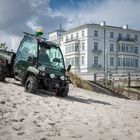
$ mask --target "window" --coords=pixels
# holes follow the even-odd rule
[[[98,42],[94,42],[94,50],[98,50]]]
[[[126,64],[127,65],[125,66],[130,67],[130,58],[126,58],[126,62],[125,60]]]
[[[98,31],[96,29],[94,32],[94,37],[98,37]]]
[[[66,41],[68,41],[68,36],[66,36]]]
[[[37,40],[29,36],[25,36],[20,45],[19,50],[18,50],[16,55],[17,55],[16,59],[17,61],[20,60],[28,61],[29,57],[37,57]]]
[[[114,44],[110,44],[110,52],[114,52]]]
[[[130,40],[130,34],[127,34],[127,39]]]
[[[79,38],[79,33],[77,31],[76,36],[76,38]]]
[[[135,67],[138,67],[138,59],[135,59]]]
[[[121,58],[118,58],[118,66],[121,66]]]
[[[70,59],[66,59],[66,68],[70,63]]]
[[[138,41],[138,35],[135,35],[134,38],[135,41]]]
[[[122,66],[131,67],[138,67],[138,59],[129,58],[125,58],[121,57],[122,58],[118,58],[118,66]]]
[[[131,51],[129,52],[133,53],[134,51],[134,45],[131,45],[131,50],[130,48]]]
[[[74,62],[74,58],[71,58],[71,65],[74,66],[75,65]]]
[[[71,40],[73,40],[73,34],[71,34]]]
[[[120,52],[121,51],[120,46],[120,44],[118,44],[118,52]]]
[[[73,57],[71,58],[67,58],[66,61],[66,65],[67,67],[70,63],[72,66],[78,65],[77,62],[78,64],[77,60],[78,59]],[[79,62],[79,57],[78,60]]]
[[[120,41],[122,39],[122,35],[123,34],[119,33],[118,38]]]
[[[76,42],[75,47],[75,51],[79,51],[79,46]]]
[[[78,44],[72,43],[67,45],[66,46],[66,53],[73,53],[71,52],[79,51],[79,47]]]
[[[114,33],[112,32],[110,32],[110,38],[114,38]]]
[[[82,37],[84,37],[85,33],[86,32],[82,31]]]
[[[82,42],[82,48],[81,46],[82,51],[85,50],[85,42]]]
[[[85,60],[83,59],[85,59],[83,55],[81,58],[81,64],[84,65],[85,64]]]
[[[131,59],[131,67],[134,67],[135,63],[134,59]]]
[[[138,48],[139,47],[135,46],[135,53],[138,54]]]
[[[110,57],[110,66],[114,66],[114,58],[112,57]]]
[[[94,65],[98,65],[98,57],[96,55],[94,58]]]
[[[125,52],[125,44],[123,42],[121,45],[121,52]]]
[[[129,46],[131,45],[127,44],[126,45],[126,52],[129,52]]]
[[[75,65],[78,66],[79,66],[79,58],[77,56],[75,59]]]
[[[72,51],[71,49],[71,52],[73,52],[75,51],[75,47],[73,43],[71,46]]]

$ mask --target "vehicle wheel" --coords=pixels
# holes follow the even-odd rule
[[[5,80],[6,76],[2,67],[1,65],[0,68],[0,81],[4,81]]]
[[[38,79],[34,76],[29,76],[25,84],[25,91],[31,93],[35,93],[38,88],[38,83],[39,85]]]
[[[67,97],[69,90],[69,84],[67,83],[65,88],[64,88],[60,91],[59,96],[63,97]]]

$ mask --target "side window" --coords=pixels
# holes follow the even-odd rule
[[[20,45],[20,47],[17,53],[16,61],[17,59],[17,61],[21,60],[26,61],[30,58],[28,57],[37,57],[37,43],[36,39],[33,38],[29,36],[25,36]]]

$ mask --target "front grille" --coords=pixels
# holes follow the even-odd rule
[[[63,86],[63,82],[60,78],[59,76],[55,76],[55,78],[51,78],[50,75],[47,75],[44,80],[45,87],[46,86],[52,88],[61,88]]]

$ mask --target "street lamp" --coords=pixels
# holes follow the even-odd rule
[[[122,57],[122,75],[124,70],[123,63],[124,59],[123,58],[123,54]]]
[[[105,73],[106,77],[105,75],[106,78],[106,81],[108,81],[108,50],[106,48],[105,52],[106,58],[106,66]]]

